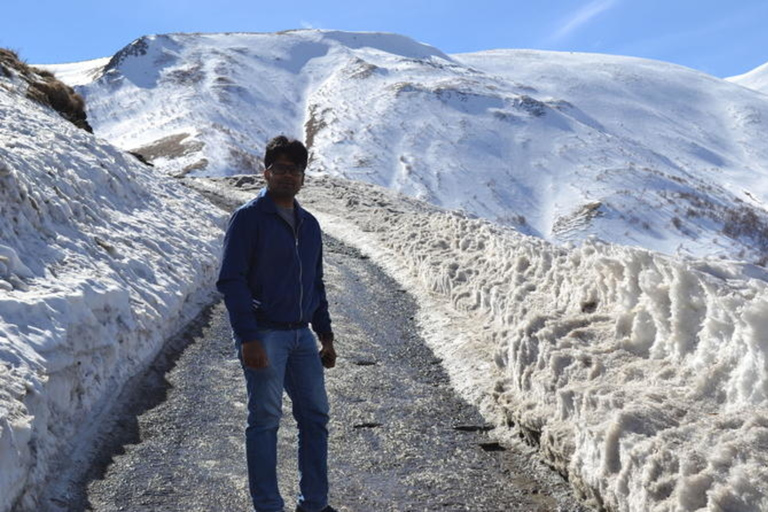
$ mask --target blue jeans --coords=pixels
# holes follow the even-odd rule
[[[244,368],[248,397],[248,420],[246,432],[246,449],[250,490],[255,510],[259,512],[283,511],[284,503],[278,488],[276,468],[277,464],[277,433],[282,413],[282,395],[284,388],[293,404],[293,415],[298,425],[298,458],[300,494],[298,501],[307,512],[320,511],[328,505],[327,452],[329,407],[324,380],[324,373],[315,336],[308,328],[293,330],[259,330],[258,338],[268,355],[269,367],[262,369]],[[242,365],[241,340],[235,338],[238,352]]]

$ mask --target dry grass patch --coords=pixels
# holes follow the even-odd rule
[[[80,128],[92,133],[92,128],[87,121],[84,99],[71,87],[56,79],[52,72],[30,66],[20,59],[16,51],[0,48],[0,70],[7,79],[17,75],[28,84],[26,96],[37,103],[48,106],[57,111],[60,115]]]

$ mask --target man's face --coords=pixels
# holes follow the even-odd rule
[[[269,168],[265,169],[264,174],[270,193],[279,198],[293,198],[300,190],[304,182],[304,171],[284,155],[279,155]]]

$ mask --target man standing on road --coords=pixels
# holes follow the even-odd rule
[[[305,146],[299,141],[278,136],[268,143],[264,160],[266,187],[254,199],[237,209],[231,217],[224,242],[223,259],[217,286],[224,296],[245,376],[248,395],[248,422],[246,432],[246,448],[250,491],[256,512],[282,512],[284,505],[277,483],[277,433],[281,416],[283,388],[291,399],[298,428],[298,459],[301,486],[296,512],[336,512],[328,503],[327,450],[329,405],[325,388],[323,367],[333,368],[336,358],[323,278],[321,231],[317,220],[299,205],[295,197],[303,185],[308,156]],[[320,340],[321,349],[309,328],[309,324]]]

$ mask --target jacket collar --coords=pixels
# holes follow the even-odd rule
[[[267,187],[263,187],[260,191],[256,198],[256,206],[263,211],[277,214],[277,207],[275,203],[268,193],[267,191]],[[294,208],[297,215],[300,219],[305,216],[305,211],[294,197]]]

